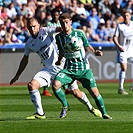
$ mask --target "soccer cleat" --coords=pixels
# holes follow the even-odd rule
[[[101,117],[103,117],[103,119],[107,119],[111,120],[113,118],[107,114],[105,114]]]
[[[118,94],[128,95],[128,93],[123,89],[119,89],[118,92]]]
[[[27,120],[31,120],[40,119],[46,119],[45,113],[44,115],[40,115],[37,113],[36,113],[32,116],[26,117]]]
[[[47,96],[52,96],[51,92],[50,94],[48,90],[43,90],[43,91],[42,95]]]
[[[92,108],[93,109],[89,111],[95,116],[98,117],[102,117],[102,114],[98,109]]]
[[[133,91],[133,86],[130,86],[129,89],[131,91]]]
[[[67,113],[68,107],[63,107],[60,115],[60,118],[62,118],[66,117]]]

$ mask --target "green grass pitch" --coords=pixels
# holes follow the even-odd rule
[[[81,104],[78,100],[71,95],[66,95],[68,102],[70,106],[70,110],[67,114],[67,117],[63,119],[59,119],[59,115],[61,110],[61,106],[60,102],[56,99],[54,95],[51,97],[42,96],[42,102],[44,110],[46,114],[47,120],[25,120],[26,117],[31,115],[36,112],[32,103],[31,103],[29,94],[26,86],[14,86],[0,87],[0,133],[133,133],[133,92],[129,91],[130,84],[128,83],[125,84],[125,88],[129,93],[129,95],[120,95],[117,93],[118,83],[98,83],[98,88],[104,99],[104,100],[108,114],[114,118],[111,120],[105,120],[101,118],[96,117],[87,111],[86,107]],[[88,93],[86,89],[83,89],[81,85],[79,85],[80,89],[86,93],[92,104],[96,107],[95,103],[92,97]],[[42,94],[42,87],[40,91]],[[51,87],[50,92],[52,93]]]

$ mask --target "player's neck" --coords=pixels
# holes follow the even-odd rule
[[[126,21],[124,22],[128,27],[130,25],[130,21]]]
[[[64,31],[65,34],[68,35],[72,32],[72,29],[71,29],[67,31]]]
[[[36,35],[32,35],[33,38],[36,39],[38,35],[39,31]]]

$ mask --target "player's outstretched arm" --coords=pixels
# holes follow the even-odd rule
[[[13,79],[10,81],[10,85],[11,85],[19,79],[19,77],[26,67],[28,63],[28,56],[26,56],[24,55],[21,61],[17,72]]]
[[[102,51],[98,50],[94,50],[94,48],[90,45],[86,47],[86,49],[89,53],[90,51],[96,55],[94,56],[102,56],[103,55]]]

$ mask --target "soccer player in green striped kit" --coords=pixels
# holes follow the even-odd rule
[[[59,72],[56,76],[52,86],[53,90],[54,93],[56,97],[62,104],[62,112],[61,110],[60,118],[64,118],[66,116],[68,108],[67,105],[68,105],[67,102],[65,95],[61,87],[66,84],[70,84],[75,80],[77,80],[81,82],[83,86],[83,87],[87,89],[94,99],[96,103],[97,107],[98,107],[102,114],[103,119],[112,119],[112,117],[108,115],[105,108],[104,101],[98,90],[92,71],[89,67],[89,63],[85,55],[85,49],[90,52],[90,51],[96,55],[97,56],[101,56],[104,54],[99,50],[94,50],[92,46],[89,43],[83,31],[81,30],[73,29],[71,25],[72,25],[72,22],[71,17],[69,13],[62,13],[59,18],[61,24],[62,30],[59,34],[56,35],[56,42],[58,46],[59,52],[59,57],[57,63],[56,61],[56,65],[60,65],[61,63],[62,58],[65,57],[66,59],[64,69]]]

